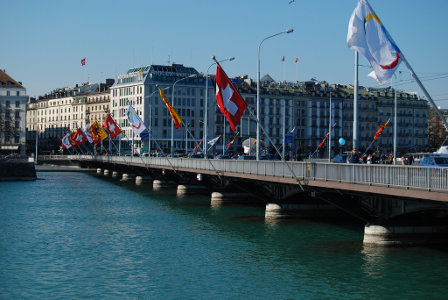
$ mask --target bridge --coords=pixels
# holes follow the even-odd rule
[[[203,192],[212,194],[212,203],[225,201],[261,203],[266,206],[265,218],[311,217],[309,216],[343,217],[349,215],[365,222],[365,230],[364,243],[387,245],[425,243],[448,243],[448,168],[388,165],[339,164],[311,161],[298,162],[201,159],[162,157],[106,156],[76,155],[58,156],[39,156],[39,161],[51,162],[76,163],[83,167],[97,168],[99,172],[108,175],[113,172],[122,179],[136,177],[151,182],[155,186],[178,185],[178,191],[185,194]]]

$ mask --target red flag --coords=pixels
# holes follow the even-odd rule
[[[232,83],[217,61],[216,82],[216,95],[218,107],[228,120],[231,127],[232,131],[236,131],[236,127],[239,123],[243,114],[245,109],[247,108],[247,104]]]
[[[318,146],[318,148],[321,148],[325,142],[329,135],[329,133],[327,133],[323,140]]]
[[[81,59],[81,65],[84,66],[86,65],[86,58],[82,58],[84,59]]]
[[[328,137],[330,133],[330,131],[325,135],[325,136],[323,140],[318,146],[318,148],[321,148],[325,142]],[[336,125],[336,123],[334,123],[334,124],[331,128],[330,130],[332,130]]]
[[[283,63],[285,60],[285,56],[283,56],[282,61]]]
[[[239,132],[237,132],[232,140],[227,144],[225,145],[230,146],[233,144],[235,140],[238,136]]]
[[[380,128],[379,129],[376,133],[374,137],[374,140],[377,140],[378,138],[382,133],[384,129],[388,124],[390,120],[389,119],[386,123],[382,124],[380,124]]]
[[[194,152],[196,152],[202,143],[203,141],[201,138],[201,140],[194,149]]]
[[[108,114],[102,127],[108,131],[110,136],[110,139],[114,139],[113,138],[121,133],[122,133],[122,131],[118,126],[110,114]]]
[[[71,137],[76,144],[77,145],[79,146],[80,145],[87,141],[87,138],[84,133],[79,127],[77,130]]]
[[[299,57],[296,57],[295,62],[297,63],[299,59],[297,58]]]

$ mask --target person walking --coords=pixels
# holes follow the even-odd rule
[[[359,155],[356,149],[354,148],[353,148],[350,159],[350,163],[357,163],[355,164],[359,163]]]

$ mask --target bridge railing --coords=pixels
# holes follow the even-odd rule
[[[387,186],[411,189],[421,189],[432,191],[448,192],[448,168],[390,165],[341,164],[317,162],[288,162],[293,172],[293,174],[283,161],[275,161],[213,160],[178,158],[154,157],[106,156],[72,155],[74,156],[55,156],[50,159],[90,160],[121,164],[129,164],[145,166],[149,165],[163,167],[167,169],[173,168],[177,169],[181,168],[194,170],[200,174],[201,170],[216,171],[231,173],[239,173],[270,177],[270,181],[275,181],[275,177],[292,178],[296,175],[299,179],[330,181],[381,186]]]

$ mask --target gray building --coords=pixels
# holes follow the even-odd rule
[[[193,68],[184,66],[180,64],[156,65],[143,66],[129,69],[126,73],[118,76],[117,81],[111,88],[111,110],[115,119],[124,133],[121,137],[121,149],[125,151],[131,151],[132,139],[134,140],[134,148],[136,152],[171,152],[171,130],[172,119],[165,104],[162,99],[156,86],[160,87],[183,120],[190,133],[187,133],[185,126],[173,130],[173,152],[191,152],[203,137],[203,129],[205,101],[205,88],[206,78]],[[151,129],[151,136],[140,135],[133,137],[132,130],[125,113],[131,103],[148,129]],[[216,132],[216,114],[210,113],[216,111],[216,99],[213,86],[209,81],[208,106],[209,114],[208,121],[208,137],[213,138]]]
[[[26,106],[28,98],[26,95],[26,89],[22,86],[21,82],[18,82],[8,75],[4,70],[0,70],[0,154],[9,154],[14,153],[22,155],[25,155],[26,149]]]

